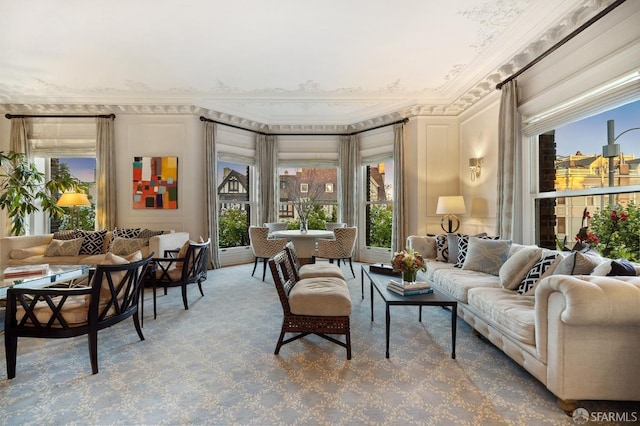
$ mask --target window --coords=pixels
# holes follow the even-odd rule
[[[218,218],[219,247],[224,248],[245,246],[249,245],[248,229],[250,222],[250,165],[237,163],[218,161],[218,185],[217,192],[219,209]]]
[[[334,188],[333,183],[326,183],[325,186],[325,192],[328,193],[332,193],[334,192]]]
[[[365,242],[367,247],[391,248],[393,209],[392,183],[393,173],[385,173],[385,170],[389,171],[393,170],[393,160],[385,160],[387,161],[365,165],[366,187],[365,216]]]
[[[328,185],[334,188],[337,183],[337,176],[338,172],[336,167],[310,167],[292,168],[282,167],[278,169],[279,179],[279,220],[290,222],[290,228],[298,228],[301,214],[308,214],[308,229],[325,229],[325,222],[337,222],[337,199],[335,193],[326,191]]]

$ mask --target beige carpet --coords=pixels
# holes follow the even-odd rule
[[[195,286],[189,288],[190,310],[183,309],[179,288],[158,299],[158,320],[152,318],[151,293],[146,294],[145,341],[139,341],[130,320],[99,333],[99,374],[91,375],[86,337],[60,340],[18,339],[17,378],[7,381],[4,348],[0,368],[0,425],[45,424],[294,424],[339,424],[512,425],[575,424],[557,406],[554,397],[536,380],[490,344],[472,335],[469,325],[458,321],[457,360],[450,359],[450,313],[442,308],[425,308],[422,323],[417,321],[417,308],[392,307],[391,359],[384,358],[384,307],[378,298],[375,305],[375,322],[370,322],[370,301],[367,290],[361,300],[359,264],[357,278],[348,280],[353,302],[352,327],[353,359],[347,362],[345,350],[314,335],[283,346],[279,356],[272,354],[279,334],[282,313],[270,275],[265,282],[250,277],[252,264],[210,271],[201,298]],[[638,409],[637,403],[591,402],[582,404],[587,410],[629,411]]]

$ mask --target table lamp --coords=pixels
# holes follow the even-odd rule
[[[456,232],[459,228],[460,222],[456,214],[466,213],[466,210],[463,196],[440,196],[438,199],[436,214],[445,214],[441,221],[441,226],[444,231],[450,233]],[[449,225],[445,229],[445,221]]]
[[[77,206],[87,206],[91,205],[91,204],[86,194],[83,193],[67,192],[61,195],[57,202],[57,206],[66,207],[71,207],[71,229],[75,229],[75,226],[77,226],[77,217]]]

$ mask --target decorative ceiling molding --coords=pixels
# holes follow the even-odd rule
[[[491,71],[456,98],[448,100],[437,98],[438,94],[468,68],[469,64],[455,64],[446,75],[444,87],[425,88],[413,93],[404,87],[400,77],[375,90],[366,91],[361,87],[344,87],[336,89],[324,89],[316,80],[305,80],[290,90],[283,88],[267,88],[244,91],[223,81],[217,81],[216,85],[204,93],[191,87],[169,89],[160,93],[141,81],[126,80],[126,86],[135,92],[106,87],[86,90],[104,96],[105,104],[93,104],[87,96],[85,103],[68,103],[62,93],[78,91],[39,79],[36,92],[46,94],[33,103],[26,104],[17,100],[23,89],[15,85],[0,84],[0,109],[3,113],[22,114],[179,114],[201,115],[222,122],[256,131],[278,133],[325,132],[329,133],[357,131],[402,119],[423,116],[458,116],[495,90],[496,85],[516,72],[609,5],[615,0],[585,0],[505,62]],[[295,104],[304,111],[312,111],[321,106],[333,108],[359,107],[361,111],[344,117],[355,117],[370,114],[374,117],[354,119],[352,124],[274,124],[257,114],[253,117],[242,106],[267,107]],[[508,0],[496,13],[494,1],[487,1],[470,10],[459,12],[471,20],[494,20],[478,38],[476,48],[482,50],[495,41],[495,37],[526,7],[529,1]],[[117,101],[110,104],[108,100],[124,96],[134,101],[127,103]],[[48,103],[49,99],[55,99],[59,94],[60,103]],[[212,102],[219,106],[215,109],[206,105]],[[237,113],[221,112],[217,109],[224,109]]]

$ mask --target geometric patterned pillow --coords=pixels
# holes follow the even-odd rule
[[[139,250],[144,244],[144,240],[137,238],[126,238],[116,237],[112,239],[109,249],[111,253],[122,256],[131,254]]]
[[[517,294],[524,294],[530,292],[536,285],[540,279],[547,270],[556,260],[560,256],[558,252],[554,252],[543,256],[531,269],[527,274],[520,284],[517,289]]]
[[[115,228],[115,229],[113,233],[113,237],[128,238],[138,238],[139,234],[140,234],[141,230],[140,228]]]
[[[448,242],[448,238],[446,234],[440,234],[436,236],[436,251],[437,249],[436,260],[438,261],[447,262],[449,257]]]
[[[53,239],[47,247],[44,256],[50,257],[55,256],[77,256],[83,241],[82,237],[77,239],[67,240],[57,239]]]
[[[82,245],[79,254],[83,254],[94,255],[103,253],[105,237],[107,233],[107,230],[95,231],[90,231],[78,230],[76,232],[77,238],[82,237],[83,239]]]

